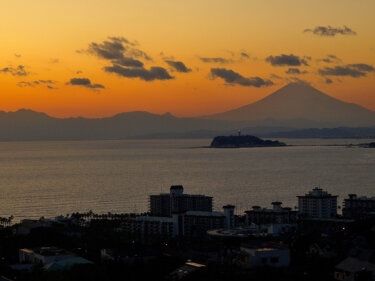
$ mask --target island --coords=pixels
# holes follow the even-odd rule
[[[252,147],[277,147],[286,146],[286,144],[282,142],[269,140],[262,140],[262,139],[255,136],[249,135],[241,135],[233,136],[235,135],[231,135],[229,136],[218,136],[213,139],[210,146],[212,148],[229,148]]]
[[[359,144],[360,147],[369,148],[375,148],[375,142],[369,142],[371,143],[367,143]]]

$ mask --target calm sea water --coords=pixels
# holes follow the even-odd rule
[[[148,210],[148,195],[169,191],[169,186],[175,184],[183,184],[187,193],[196,193],[214,196],[215,209],[220,209],[223,204],[235,204],[239,214],[253,205],[269,206],[272,201],[282,201],[285,206],[293,207],[297,205],[296,195],[302,195],[317,185],[339,196],[339,206],[348,193],[356,193],[362,195],[375,196],[375,149],[339,146],[321,146],[327,144],[360,143],[364,140],[283,140],[289,144],[308,145],[315,146],[299,146],[266,148],[216,149],[201,148],[210,144],[210,140],[146,140],[90,141],[34,142],[0,142],[0,216],[14,216],[17,220],[24,218],[52,217],[56,215],[92,210],[99,213],[114,212],[143,212]]]

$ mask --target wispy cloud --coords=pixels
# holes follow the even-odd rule
[[[205,63],[213,63],[226,64],[234,62],[230,59],[225,58],[221,57],[200,57],[200,60]]]
[[[25,66],[21,65],[16,66],[18,67],[13,67],[11,66],[0,69],[0,73],[9,74],[13,75],[14,76],[25,76],[29,75],[29,72],[26,71]]]
[[[343,27],[322,26],[316,26],[315,28],[311,29],[305,29],[304,32],[310,32],[314,34],[314,35],[326,37],[334,37],[337,35],[355,35],[357,34],[355,31],[348,27],[344,25]]]
[[[373,66],[366,64],[360,63],[358,64],[348,64],[343,66],[327,67],[318,70],[318,73],[323,76],[349,76],[354,78],[365,77],[370,72],[375,72],[375,68]]]
[[[54,85],[58,82],[57,81],[51,80],[36,80],[34,81],[21,81],[16,84],[19,87],[30,87],[41,86],[45,86],[50,89],[58,89],[52,85]]]

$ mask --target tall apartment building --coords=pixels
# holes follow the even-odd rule
[[[272,202],[273,207],[272,209],[262,208],[259,206],[253,206],[251,210],[245,211],[246,215],[246,224],[249,225],[252,223],[259,225],[272,224],[295,224],[297,221],[297,211],[293,211],[291,208],[285,207],[281,207],[282,202]]]
[[[122,230],[126,232],[136,234],[140,237],[148,237],[157,235],[165,239],[169,239],[175,237],[204,237],[208,230],[223,228],[228,228],[228,221],[234,221],[232,212],[228,212],[228,206],[224,206],[224,212],[189,211],[178,213],[173,213],[172,217],[143,216],[139,216],[135,218],[130,218],[122,223]],[[230,210],[234,211],[234,206],[230,206]]]
[[[336,217],[337,213],[337,197],[339,196],[332,195],[320,188],[315,188],[311,191],[303,196],[298,196],[298,205],[299,213],[305,217],[314,218],[331,218]]]
[[[344,201],[343,214],[345,217],[352,218],[357,218],[362,217],[368,215],[375,215],[375,197],[364,197],[366,196],[359,197],[355,194],[348,194],[349,198],[345,199]]]
[[[212,197],[207,196],[203,195],[197,195],[183,194],[183,185],[175,185],[170,187],[170,193],[162,193],[158,195],[150,195],[150,212],[152,216],[161,216],[170,217],[173,213],[177,213],[189,211],[199,211],[212,212],[213,205],[212,201],[213,201]]]

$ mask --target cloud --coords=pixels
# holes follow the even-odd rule
[[[52,58],[54,59],[50,59],[48,63],[51,64],[57,64],[61,61],[57,58]]]
[[[34,87],[34,84],[31,82],[21,81],[16,84],[18,87]]]
[[[284,72],[287,74],[305,74],[309,72],[305,70],[304,71],[300,71],[300,69],[296,68],[290,68],[286,71]]]
[[[284,78],[280,76],[275,74],[271,74],[270,77],[274,79],[282,79]]]
[[[79,86],[81,86],[92,89],[102,89],[106,88],[102,85],[100,84],[92,84],[90,80],[91,79],[85,78],[71,78],[69,82],[65,83],[68,85]]]
[[[149,70],[144,68],[129,68],[123,67],[119,65],[113,64],[115,65],[104,67],[104,71],[117,74],[120,76],[128,78],[138,78],[145,81],[162,80],[169,80],[175,78],[169,74],[167,70],[161,67],[151,67]]]
[[[314,35],[326,37],[333,37],[337,35],[355,35],[357,34],[355,31],[348,27],[344,25],[343,27],[322,26],[317,26],[313,29],[305,29],[304,32],[310,32],[314,34]]]
[[[359,63],[361,64],[349,64],[344,66],[328,67],[323,68],[318,70],[318,73],[323,76],[349,76],[355,78],[361,77],[365,77],[370,72],[374,72],[375,70],[373,66],[367,64],[363,64]]]
[[[18,58],[21,58],[23,56],[21,54],[15,53],[14,56]]]
[[[187,73],[192,71],[191,69],[186,67],[186,66],[183,62],[179,61],[169,60],[165,60],[166,63],[171,67],[178,72],[180,72]]]
[[[336,56],[331,54],[328,54],[326,58],[318,59],[317,60],[318,62],[333,63],[338,63],[342,62],[342,60]]]
[[[307,59],[310,57],[301,58],[292,54],[288,55],[284,54],[282,54],[278,56],[268,56],[266,59],[267,62],[271,63],[271,65],[276,66],[298,66],[303,65],[307,66],[309,65],[306,60]]]
[[[249,59],[250,57],[250,55],[245,52],[241,52],[240,55],[243,59],[244,58]]]
[[[6,74],[8,73],[14,76],[27,76],[29,73],[26,71],[24,66],[23,65],[19,65],[16,67],[11,67],[11,66],[0,69],[0,73],[4,73]]]
[[[41,85],[41,86],[43,85],[47,87],[48,88],[52,87],[52,85],[56,84],[57,82],[58,81],[50,80],[36,80],[34,81],[21,81],[16,84],[17,86],[22,87],[33,87]],[[53,87],[55,89],[57,88],[55,88]]]
[[[232,62],[232,60],[230,59],[228,59],[220,57],[201,57],[200,60],[205,63],[214,63],[227,64]]]
[[[273,82],[267,79],[265,80],[259,77],[253,77],[247,78],[232,70],[223,68],[212,68],[211,70],[211,74],[213,78],[219,77],[220,78],[224,79],[224,81],[228,84],[233,86],[236,85],[247,86],[247,87],[251,86],[256,87],[268,86],[273,85]]]
[[[113,63],[116,64],[129,67],[143,67],[144,64],[139,60],[128,57],[124,57],[119,59],[113,60]]]
[[[149,56],[143,51],[134,47],[138,44],[131,42],[125,38],[121,37],[109,37],[108,39],[100,43],[93,42],[89,44],[88,48],[85,50],[77,51],[80,53],[88,53],[96,56],[106,60],[110,60],[114,64],[130,67],[142,67],[144,63],[138,59],[142,58],[146,60],[151,60],[150,56]]]
[[[167,70],[162,67],[154,66],[149,69],[144,68],[144,63],[140,60],[149,61],[153,59],[145,52],[137,48],[138,44],[137,42],[132,42],[123,37],[108,37],[108,40],[98,43],[93,42],[89,44],[88,48],[77,52],[82,53],[88,53],[94,55],[99,58],[107,60],[111,62],[111,66],[104,66],[103,71],[110,73],[115,73],[122,77],[133,78],[139,78],[145,81],[162,80],[167,80],[175,78],[169,74]],[[179,63],[174,66],[177,67],[181,70],[182,66]],[[185,67],[187,71],[186,65]]]
[[[326,85],[327,84],[332,84],[333,82],[331,79],[327,78],[325,80]]]

